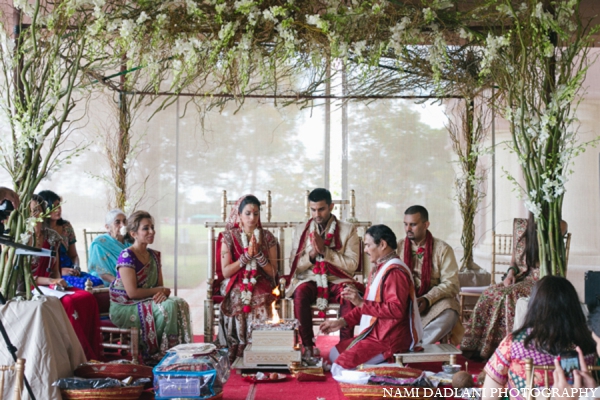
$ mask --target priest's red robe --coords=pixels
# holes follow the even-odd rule
[[[354,339],[345,340],[336,346],[340,354],[335,363],[346,369],[352,369],[381,353],[385,359],[391,359],[394,353],[400,353],[409,351],[412,340],[410,324],[410,290],[412,283],[410,274],[398,267],[390,269],[383,278],[379,288],[381,292],[381,302],[364,300],[362,307],[357,307],[344,317],[348,325],[359,325],[363,313],[377,318],[369,334],[349,349],[346,349]]]

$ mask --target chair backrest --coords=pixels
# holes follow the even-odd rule
[[[355,190],[351,189],[350,192],[350,199],[332,199],[332,203],[335,204],[333,212],[339,219],[352,224],[357,228],[360,240],[359,261],[357,269],[355,273],[355,278],[364,284],[370,271],[370,262],[367,255],[364,252],[364,236],[368,228],[372,225],[371,221],[358,221],[356,218],[356,205]],[[306,220],[311,218],[309,197],[310,191],[306,189],[305,196],[305,216]],[[290,222],[291,227],[299,223]],[[347,210],[347,213],[343,212]]]
[[[0,366],[0,400],[3,398],[5,377],[5,372],[9,371],[13,371],[15,374],[14,383],[14,387],[13,391],[14,395],[13,400],[20,400],[23,389],[23,385],[25,364],[25,359],[18,358],[15,364],[11,365],[4,365]]]
[[[86,265],[88,272],[89,270],[89,247],[94,239],[98,236],[102,234],[106,233],[106,231],[88,231],[87,229],[83,229],[84,239],[85,252],[86,260]]]
[[[219,233],[226,228],[226,222],[229,206],[233,205],[237,202],[227,200],[227,191],[223,190],[221,198],[221,222],[205,222],[205,225],[208,229],[208,249],[207,278],[208,282],[207,289],[207,298],[212,298],[220,282],[216,269],[218,260],[216,258]],[[272,206],[271,195],[271,191],[267,191],[265,201],[261,201],[261,204],[266,206],[266,221],[262,222],[263,229],[267,229],[273,233],[277,241],[277,253],[278,271],[279,275],[283,275],[285,266],[285,234],[284,229],[290,226],[287,222],[271,222],[271,210]]]
[[[494,230],[492,233],[493,243],[491,269],[491,278],[492,284],[496,283],[495,275],[504,275],[510,263],[510,258],[512,254],[513,246],[513,234],[497,234]],[[506,266],[500,270],[498,268],[499,265]]]
[[[549,377],[550,371],[554,371],[555,367],[554,365],[539,365],[533,364],[533,359],[527,358],[525,362],[525,366],[527,395],[526,400],[531,400],[533,397],[532,390],[534,387],[534,375],[536,370],[542,370],[544,374],[544,387],[549,388]],[[588,372],[596,371],[600,371],[600,366],[588,365]]]
[[[495,276],[505,274],[508,266],[509,266],[513,250],[513,234],[497,234],[494,230],[492,233],[493,243],[491,269],[491,276],[492,284],[496,283]],[[569,232],[564,236],[565,248],[565,276],[568,265],[571,239],[571,233]],[[507,268],[498,269],[498,265],[505,266]]]

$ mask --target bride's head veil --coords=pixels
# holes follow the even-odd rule
[[[226,229],[230,230],[234,228],[241,228],[241,220],[240,213],[239,209],[241,205],[246,199],[251,200],[248,204],[254,204],[258,203],[259,209],[260,211],[260,201],[254,195],[250,194],[246,194],[238,199],[231,209],[228,217],[226,223]],[[262,226],[259,213],[259,219],[257,227],[262,229]]]

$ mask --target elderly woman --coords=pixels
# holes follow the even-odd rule
[[[130,243],[125,240],[125,236],[126,232],[121,232],[121,230],[126,231],[126,217],[124,212],[119,209],[113,209],[106,214],[105,219],[105,225],[107,233],[100,235],[94,239],[90,246],[89,251],[88,269],[91,274],[99,278],[104,282],[105,286],[109,286],[111,282],[115,280],[117,273],[116,267],[119,255],[125,249],[131,245]]]
[[[122,251],[117,262],[117,277],[110,285],[110,319],[117,326],[123,328],[137,327],[140,331],[140,344],[144,360],[148,363],[158,362],[166,353],[169,348],[181,343],[191,343],[193,338],[188,304],[182,299],[170,295],[170,289],[164,287],[160,252],[147,247],[153,244],[155,235],[154,220],[147,211],[136,211],[127,219],[127,231],[135,241],[130,247]]]
[[[55,193],[49,190],[45,190],[38,193],[45,207],[43,211],[49,215],[44,221],[45,226],[60,235],[61,239],[57,245],[57,250],[60,266],[59,264],[61,277],[71,286],[84,290],[86,281],[90,279],[95,287],[103,285],[102,280],[90,274],[81,271],[79,267],[79,259],[76,248],[76,237],[73,227],[70,222],[62,218],[62,209],[61,205],[62,199]]]

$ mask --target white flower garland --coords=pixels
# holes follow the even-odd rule
[[[257,267],[257,262],[255,258],[252,258],[249,263],[245,265],[245,269],[243,277],[241,296],[243,304],[244,304],[243,311],[247,313],[251,312],[251,304],[253,288],[256,283]],[[248,252],[249,240],[245,232],[241,229],[241,236],[244,252]],[[256,228],[253,233],[258,246],[260,243],[260,229]]]
[[[318,291],[316,305],[319,310],[319,317],[324,318],[325,316],[324,310],[328,307],[328,286],[327,271],[325,259],[320,253],[316,257],[315,266],[313,270]],[[335,217],[331,217],[334,218],[326,235],[324,242],[326,247],[331,247],[335,245],[333,240],[337,224]],[[313,220],[311,224],[310,232],[313,236],[317,229],[317,223]]]

